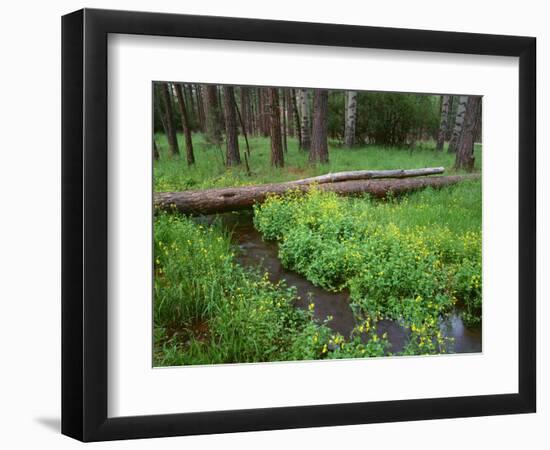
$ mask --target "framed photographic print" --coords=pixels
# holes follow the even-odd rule
[[[62,17],[62,174],[63,178],[62,433],[84,441],[123,439],[534,412],[536,400],[535,321],[535,60],[536,38],[246,19],[84,9]]]

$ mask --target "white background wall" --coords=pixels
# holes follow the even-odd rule
[[[0,19],[0,60],[1,154],[0,165],[1,219],[0,338],[1,348],[0,393],[0,443],[3,448],[74,448],[81,444],[59,434],[60,402],[60,15],[82,7],[148,10],[183,13],[342,23],[536,36],[538,40],[539,260],[539,381],[550,375],[548,349],[550,330],[541,328],[550,310],[543,298],[548,295],[548,257],[542,254],[549,249],[549,237],[540,233],[550,220],[542,199],[548,197],[549,182],[541,180],[545,168],[549,169],[550,158],[541,150],[550,133],[544,126],[543,104],[549,105],[550,37],[545,2],[532,0],[489,2],[465,0],[460,2],[424,1],[379,1],[375,2],[278,0],[274,2],[235,0],[203,0],[199,2],[126,0],[74,2],[64,1],[22,1],[4,2]],[[184,446],[206,448],[308,448],[363,447],[422,449],[507,448],[549,448],[550,398],[548,385],[539,382],[539,412],[535,415],[511,416],[342,427],[134,441],[96,444],[94,448],[180,448]]]

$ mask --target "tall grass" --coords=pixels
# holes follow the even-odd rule
[[[306,311],[294,307],[296,292],[282,283],[274,284],[269,281],[267,275],[245,269],[235,263],[228,235],[217,226],[204,227],[183,216],[160,213],[155,219],[154,343],[154,365],[167,366],[195,364],[235,363],[336,358],[351,356],[378,356],[384,354],[387,344],[385,340],[377,337],[370,343],[364,337],[375,336],[376,330],[372,327],[356,333],[355,341],[345,346],[343,337],[334,333],[324,324],[315,322],[313,305]],[[339,344],[338,351],[329,351],[329,345]]]
[[[446,167],[446,173],[455,173],[453,168],[455,156],[444,151],[440,152],[434,151],[435,143],[427,142],[414,149],[387,148],[374,146],[367,146],[350,149],[341,148],[334,143],[329,143],[329,165],[309,166],[307,152],[299,151],[296,139],[288,138],[288,151],[285,155],[285,168],[279,169],[270,167],[270,139],[262,137],[250,137],[251,156],[249,162],[252,175],[248,176],[244,167],[226,169],[224,162],[225,147],[208,145],[201,134],[193,134],[193,141],[196,163],[193,167],[187,167],[183,150],[183,138],[179,134],[181,157],[169,157],[165,135],[158,134],[156,138],[160,153],[160,160],[154,163],[154,183],[156,192],[195,189],[290,181],[291,180],[333,172],[348,170],[414,168],[440,166]],[[477,171],[481,166],[481,146],[476,145],[475,157]],[[240,140],[241,155],[245,148],[244,140]]]

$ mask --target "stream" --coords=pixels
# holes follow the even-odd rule
[[[256,269],[260,267],[267,272],[271,281],[276,282],[284,279],[288,286],[295,286],[297,293],[296,307],[306,309],[312,300],[315,304],[314,313],[317,320],[322,321],[328,316],[334,317],[327,325],[333,330],[348,338],[356,323],[349,301],[349,292],[345,291],[337,292],[328,291],[315,285],[297,273],[283,267],[278,257],[278,243],[263,241],[261,234],[253,227],[252,212],[218,214],[217,216],[232,235],[232,240],[239,250],[236,256],[237,262],[243,266]],[[449,349],[449,353],[474,353],[482,351],[481,328],[467,328],[461,319],[460,312],[457,308],[440,325],[443,336],[454,338],[454,342]],[[401,351],[407,342],[408,330],[392,320],[382,320],[377,323],[377,330],[379,334],[387,333],[387,338],[391,345],[392,354]]]

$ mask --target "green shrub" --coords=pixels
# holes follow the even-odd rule
[[[436,192],[429,190],[400,199],[378,202],[367,198],[351,199],[313,189],[305,195],[273,196],[255,208],[255,225],[265,238],[280,240],[279,253],[283,265],[303,275],[313,283],[329,290],[349,289],[352,307],[358,320],[387,318],[398,321],[410,330],[410,339],[404,353],[438,353],[444,351],[449,341],[440,334],[440,320],[450,312],[457,301],[464,303],[463,317],[468,325],[480,324],[481,317],[481,278],[480,183],[474,182]]]

